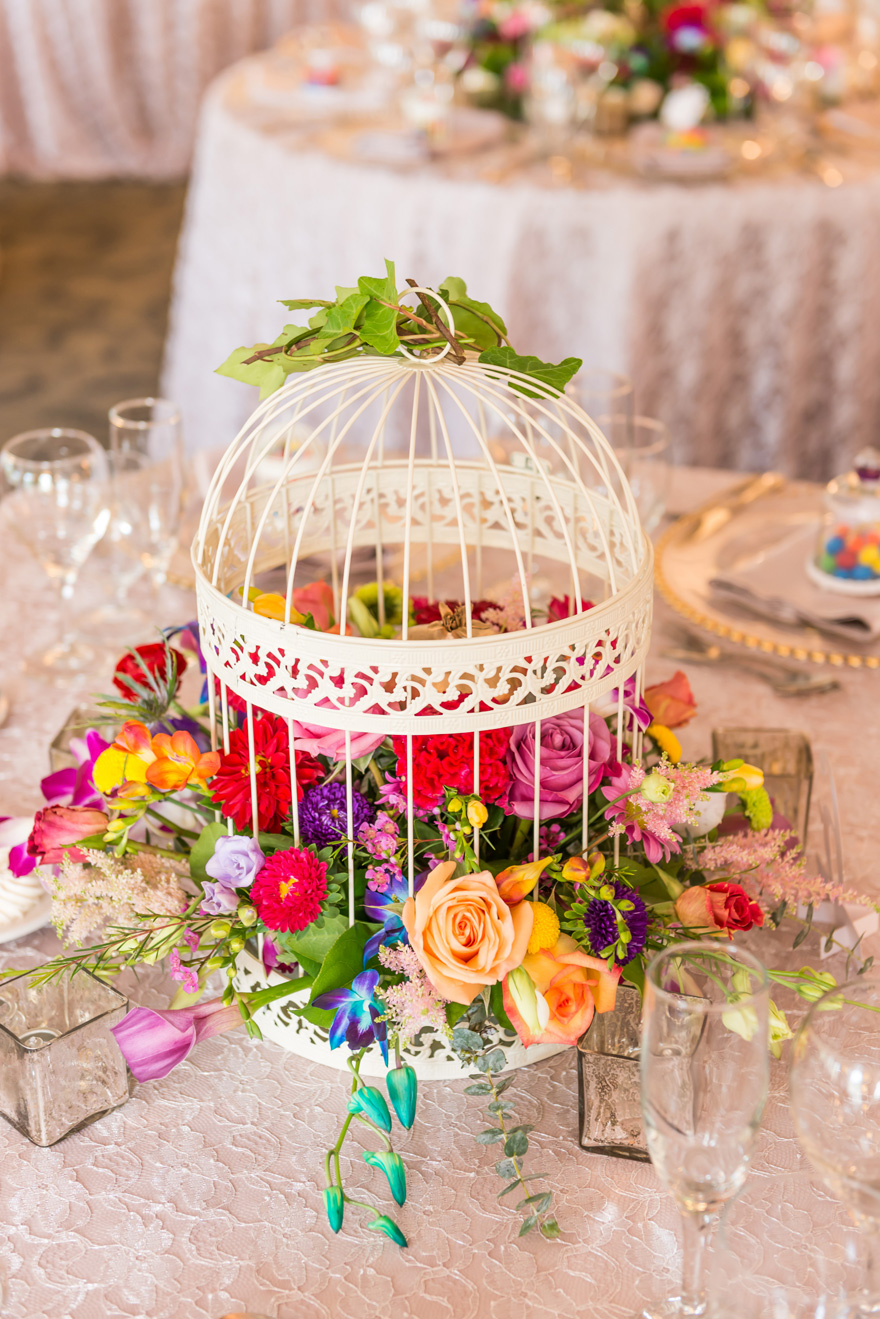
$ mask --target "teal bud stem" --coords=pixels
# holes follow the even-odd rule
[[[392,1151],[363,1151],[363,1157],[365,1162],[372,1167],[378,1168],[385,1174],[394,1200],[400,1206],[404,1205],[406,1198],[406,1185],[405,1168],[402,1160],[399,1155]]]
[[[404,1128],[411,1129],[414,1124],[417,1100],[417,1076],[415,1070],[407,1064],[387,1071],[386,1083],[390,1099],[398,1120]]]
[[[407,1240],[396,1223],[386,1215],[379,1215],[368,1224],[368,1229],[381,1232],[403,1249],[408,1245]]]
[[[342,1191],[340,1187],[333,1185],[325,1188],[323,1194],[328,1221],[334,1233],[339,1233],[343,1222],[344,1208],[344,1200]]]
[[[352,1096],[348,1104],[348,1111],[357,1114],[362,1114],[372,1121],[379,1128],[387,1133],[391,1132],[391,1117],[386,1101],[379,1090],[371,1086],[361,1086]]]

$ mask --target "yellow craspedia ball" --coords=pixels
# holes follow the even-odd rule
[[[527,953],[535,954],[542,950],[554,947],[559,937],[560,931],[560,926],[558,918],[554,910],[547,904],[540,902],[533,902],[534,919],[532,933],[528,944]]]

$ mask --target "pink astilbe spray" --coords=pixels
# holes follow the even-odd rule
[[[404,1043],[411,1041],[425,1027],[445,1032],[447,1028],[445,1004],[431,985],[412,948],[404,943],[390,946],[380,946],[379,961],[390,971],[405,975],[408,979],[381,992],[390,1026],[397,1031]]]
[[[807,874],[805,857],[798,847],[795,834],[788,830],[772,829],[740,832],[724,837],[702,848],[699,854],[699,866],[705,871],[736,878],[772,900],[815,905],[824,900],[840,902],[864,902],[863,897],[818,875]]]
[[[102,929],[105,924],[123,925],[133,922],[138,914],[179,915],[188,900],[179,880],[187,869],[186,863],[144,853],[138,856],[136,865],[132,859],[121,859],[109,853],[84,848],[87,862],[76,862],[67,853],[62,859],[59,872],[52,882],[52,923],[65,943],[79,945]]]
[[[491,625],[499,632],[509,632],[521,630],[525,627],[525,614],[523,600],[523,587],[518,577],[514,577],[500,598],[497,607],[491,606],[482,610],[481,621]]]
[[[624,834],[629,842],[641,842],[649,862],[656,863],[680,851],[681,841],[673,827],[695,822],[698,810],[707,789],[720,782],[721,776],[707,767],[695,765],[672,765],[665,756],[649,778],[656,781],[657,777],[665,781],[667,795],[664,800],[649,799],[643,792],[647,775],[641,764],[622,765],[603,787],[602,792],[611,803],[605,812],[605,818],[610,821],[609,835]]]

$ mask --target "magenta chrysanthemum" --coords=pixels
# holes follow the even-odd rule
[[[314,852],[306,849],[292,848],[276,853],[268,858],[251,887],[250,898],[267,929],[294,932],[303,929],[318,917],[327,889],[326,877],[327,864],[318,860]]]

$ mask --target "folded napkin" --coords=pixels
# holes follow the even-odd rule
[[[714,577],[709,584],[717,601],[783,626],[801,627],[812,626],[822,633],[843,641],[868,643],[880,639],[880,594],[875,598],[845,596],[821,589],[807,576],[806,565],[814,552],[820,526],[817,522],[797,530],[779,543],[759,553],[744,567],[734,572]]]

